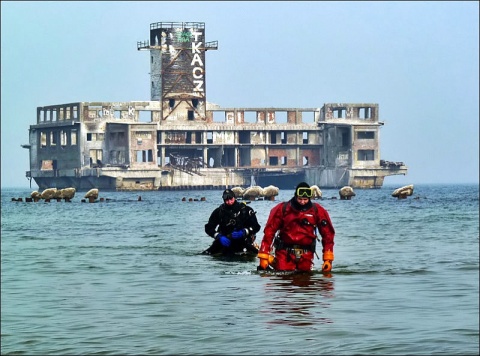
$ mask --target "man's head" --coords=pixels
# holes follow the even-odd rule
[[[225,204],[228,205],[233,205],[235,201],[235,194],[231,189],[227,189],[223,192],[222,197],[222,198]]]
[[[296,186],[294,197],[295,195],[296,200],[300,205],[304,205],[308,203],[309,203],[313,193],[311,188],[309,184],[305,182],[301,182]]]

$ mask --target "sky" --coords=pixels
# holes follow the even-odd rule
[[[205,41],[218,41],[218,50],[205,53],[207,101],[226,107],[267,107],[320,108],[326,103],[378,103],[380,120],[386,124],[380,129],[380,158],[389,161],[404,162],[408,168],[407,175],[385,177],[385,184],[401,185],[479,183],[479,1],[398,1],[304,1],[1,1],[1,188],[29,187],[30,183],[26,176],[29,166],[28,150],[20,146],[28,143],[28,127],[36,122],[36,107],[77,102],[150,100],[149,51],[137,51],[137,42],[149,39],[150,24],[158,22],[205,22]]]

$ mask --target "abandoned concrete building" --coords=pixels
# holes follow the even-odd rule
[[[149,101],[113,102],[80,102],[38,107],[36,123],[29,128],[29,144],[22,146],[29,149],[30,169],[26,175],[42,189],[74,187],[78,190],[97,188],[104,190],[145,190],[206,189],[254,185],[292,188],[303,179],[322,188],[335,188],[348,185],[354,188],[380,188],[386,176],[407,174],[407,167],[401,162],[390,162],[380,159],[379,129],[383,124],[379,119],[379,105],[371,103],[327,103],[318,108],[224,108],[207,102],[205,70],[206,51],[219,49],[217,41],[205,42],[205,24],[200,22],[161,22],[150,24],[150,40],[137,43],[137,50],[150,50],[151,97]]]

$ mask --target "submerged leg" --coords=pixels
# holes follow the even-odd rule
[[[219,241],[218,240],[214,240],[210,247],[203,251],[202,254],[212,255],[214,254],[218,254],[223,252],[223,247]]]

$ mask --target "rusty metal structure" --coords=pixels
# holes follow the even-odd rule
[[[74,187],[78,189],[131,190],[208,189],[230,186],[273,185],[282,188],[293,188],[301,179],[325,188],[335,188],[348,185],[354,188],[380,188],[386,176],[407,174],[407,167],[401,162],[391,162],[380,159],[380,128],[384,125],[379,119],[379,105],[372,103],[327,103],[318,108],[224,108],[206,101],[206,51],[219,49],[217,41],[205,42],[205,24],[200,22],[160,22],[150,24],[150,40],[137,42],[137,51],[150,51],[150,75],[151,97],[149,101],[113,102],[83,102],[37,107],[37,123],[30,126],[28,147],[30,154],[30,167],[26,178],[34,179],[40,189]]]

